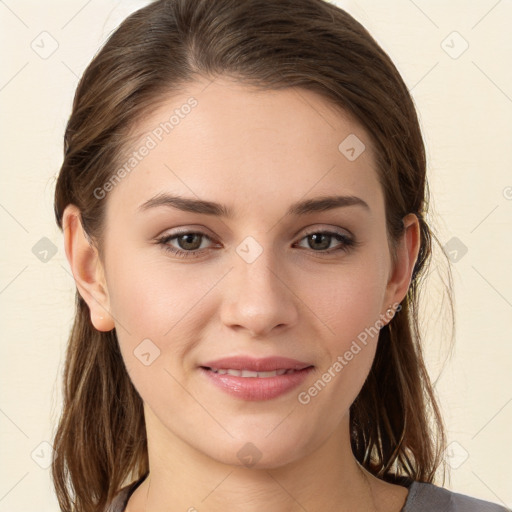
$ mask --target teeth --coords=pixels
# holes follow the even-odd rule
[[[221,374],[227,374],[240,377],[265,378],[278,376],[286,374],[292,373],[296,370],[290,369],[280,369],[272,371],[259,372],[247,370],[224,369],[220,369],[210,368],[210,370],[216,373]]]

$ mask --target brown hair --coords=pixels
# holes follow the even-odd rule
[[[414,480],[432,483],[446,451],[444,427],[435,394],[424,363],[418,317],[419,285],[431,258],[433,240],[440,244],[425,220],[428,202],[425,150],[416,111],[407,88],[392,61],[361,24],[341,9],[322,0],[158,0],[128,17],[112,35],[92,61],[79,82],[65,134],[65,153],[55,192],[55,216],[61,230],[64,207],[72,203],[80,209],[83,228],[100,250],[105,200],[98,200],[94,193],[118,168],[138,122],[171,94],[201,75],[210,79],[224,75],[267,90],[296,87],[314,91],[353,116],[368,131],[374,144],[379,178],[385,197],[387,231],[392,254],[396,242],[403,233],[403,216],[412,212],[418,216],[421,232],[421,246],[408,292],[400,312],[381,330],[376,356],[365,384],[350,410],[352,449],[357,460],[374,475],[386,481],[407,485]],[[77,291],[76,314],[69,341],[64,370],[64,406],[54,441],[52,477],[62,511],[102,511],[122,486],[149,473],[147,445],[142,402],[124,366],[115,332],[97,332],[90,321],[88,306]],[[453,315],[450,277],[449,297]]]

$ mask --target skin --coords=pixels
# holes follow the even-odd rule
[[[64,216],[66,253],[79,291],[89,305],[93,325],[100,331],[116,330],[126,368],[144,403],[151,474],[131,496],[126,511],[225,511],[227,502],[231,511],[400,511],[406,499],[408,489],[383,482],[361,468],[351,453],[348,410],[366,379],[375,354],[378,336],[370,337],[366,346],[307,404],[298,403],[297,394],[309,388],[354,341],[406,295],[419,248],[419,224],[414,214],[404,217],[406,230],[397,250],[397,264],[393,267],[385,226],[384,197],[377,177],[371,140],[361,125],[317,94],[304,90],[261,91],[222,77],[210,83],[198,80],[171,98],[137,127],[142,139],[192,95],[199,103],[104,199],[107,206],[103,255],[86,240],[73,205],[67,207]],[[200,376],[197,366],[209,360],[239,354],[260,357],[278,355],[300,359],[316,366],[304,385],[272,400],[251,402],[232,398]],[[234,209],[233,219],[183,211],[165,206],[138,211],[139,205],[161,192],[214,201]],[[296,201],[332,194],[354,195],[364,199],[371,209],[351,206],[297,216],[284,216],[289,206]],[[181,227],[205,233],[197,258],[179,259],[154,240]],[[306,228],[319,232],[330,230],[353,236],[360,245],[328,254],[307,240]],[[355,134],[367,147],[355,161],[349,161],[337,147],[350,134]],[[250,264],[235,251],[247,236],[252,236],[264,251]],[[144,365],[133,352],[148,337],[161,353],[150,365]],[[244,466],[236,453],[250,441],[261,456],[253,467]],[[341,247],[340,242],[333,236],[328,251]],[[176,237],[167,244],[185,250]]]

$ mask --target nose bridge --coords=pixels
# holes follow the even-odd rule
[[[241,287],[240,291],[247,291],[247,298],[254,294],[263,293],[270,299],[274,298],[274,294],[279,294],[283,291],[277,289],[282,286],[278,278],[280,265],[275,256],[270,248],[267,248],[253,260],[248,261],[239,255],[240,260],[235,265],[235,270],[237,274],[237,278],[241,281]]]
[[[236,248],[233,258],[233,268],[230,274],[228,287],[230,292],[223,306],[222,319],[225,324],[232,327],[244,328],[248,330],[254,335],[268,334],[275,326],[289,326],[296,322],[298,317],[294,296],[285,284],[286,280],[285,276],[280,274],[283,268],[272,248],[259,243],[254,237],[247,237]]]
[[[235,280],[239,281],[238,285],[239,300],[245,301],[248,304],[257,301],[251,306],[263,311],[269,307],[264,305],[279,300],[285,300],[284,294],[282,289],[283,285],[277,277],[281,266],[277,260],[275,253],[267,242],[265,248],[252,237],[247,237],[236,249],[237,256],[234,263]]]

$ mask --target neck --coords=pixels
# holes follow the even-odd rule
[[[225,511],[229,503],[229,511],[240,512],[254,512],[264,510],[270,512],[330,512],[373,512],[377,510],[374,500],[375,478],[362,469],[354,457],[350,446],[348,414],[338,429],[323,445],[285,465],[270,467],[247,467],[224,464],[200,452],[160,427],[148,432],[148,451],[150,466],[150,474],[134,493],[125,512],[159,512],[174,510],[193,512],[204,510],[211,512]]]

